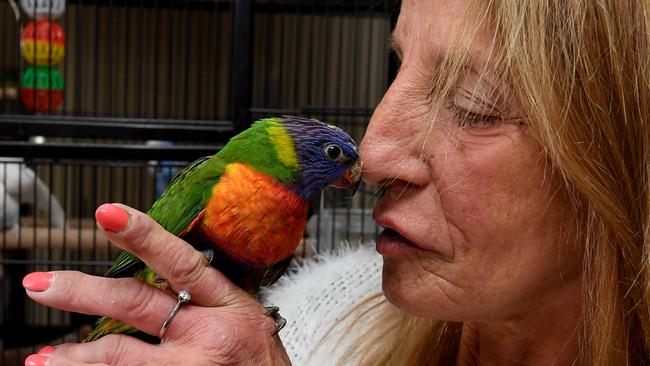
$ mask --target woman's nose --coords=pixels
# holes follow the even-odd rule
[[[396,179],[416,185],[424,184],[429,176],[425,161],[421,160],[422,145],[417,142],[417,134],[422,131],[417,126],[417,120],[403,109],[408,108],[408,103],[403,103],[403,99],[407,96],[400,84],[399,75],[384,96],[374,112],[365,135],[360,146],[360,155],[363,162],[363,179],[370,185],[381,185]]]
[[[363,172],[362,176],[365,182],[374,185],[380,185],[388,176],[391,169],[391,162],[395,157],[397,153],[394,148],[393,143],[396,136],[392,136],[395,131],[390,131],[388,127],[390,123],[382,107],[386,95],[374,112],[360,146],[360,156],[363,162]]]

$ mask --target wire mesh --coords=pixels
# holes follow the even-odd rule
[[[75,270],[97,274],[104,272],[118,251],[96,227],[93,218],[96,205],[101,202],[122,202],[135,207],[149,207],[182,164],[153,161],[137,162],[77,161],[28,161],[18,158],[5,158],[0,161],[0,203],[2,231],[0,237],[0,277],[2,281],[0,288],[1,306],[0,317],[4,364],[11,364],[8,360],[20,359],[24,352],[33,352],[33,344],[63,341],[63,337],[74,340],[91,320],[87,317],[46,308],[26,299],[20,281],[23,276],[32,271]]]
[[[65,33],[65,55],[59,65],[49,65],[61,73],[64,83],[62,106],[44,111],[30,110],[22,99],[21,77],[31,66],[21,55],[21,32],[32,18],[23,11],[17,21],[8,0],[0,0],[0,212],[0,329],[0,365],[17,365],[42,345],[77,339],[93,319],[47,308],[26,300],[20,281],[29,271],[71,269],[101,274],[118,252],[94,226],[94,209],[103,202],[121,202],[142,210],[148,209],[178,169],[195,158],[218,150],[232,135],[256,118],[286,114],[309,116],[341,126],[360,142],[372,112],[394,74],[387,43],[399,2],[388,0],[378,1],[310,0],[306,1],[198,0],[67,0],[65,11],[57,20],[48,14],[47,20],[59,22]],[[302,259],[346,241],[353,245],[375,238],[378,229],[370,217],[376,193],[364,184],[354,198],[330,189],[314,199],[303,244],[296,253]]]

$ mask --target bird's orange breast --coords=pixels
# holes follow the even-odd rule
[[[243,164],[229,164],[219,182],[214,186],[200,223],[200,230],[210,241],[235,258],[253,265],[272,265],[289,256],[294,252],[303,236],[307,217],[308,203],[302,200],[295,192],[266,175],[258,172]]]

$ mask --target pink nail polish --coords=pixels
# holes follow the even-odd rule
[[[53,277],[52,273],[48,272],[32,272],[24,277],[22,283],[24,288],[31,291],[40,292],[45,291],[51,284]]]
[[[38,351],[37,353],[40,354],[47,354],[52,352],[56,349],[55,348],[54,346],[48,346],[50,345],[46,346],[45,346]]]
[[[125,230],[129,223],[129,214],[125,210],[118,206],[113,204],[103,204],[96,209],[95,216],[97,221],[105,230],[117,233]]]
[[[27,366],[46,366],[49,360],[47,357],[39,354],[32,354],[25,359],[24,365]]]

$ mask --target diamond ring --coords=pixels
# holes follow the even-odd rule
[[[162,338],[167,330],[171,322],[176,315],[181,306],[191,300],[191,296],[188,290],[182,290],[178,292],[177,302],[170,312],[166,319],[162,325],[159,332],[159,338]]]

